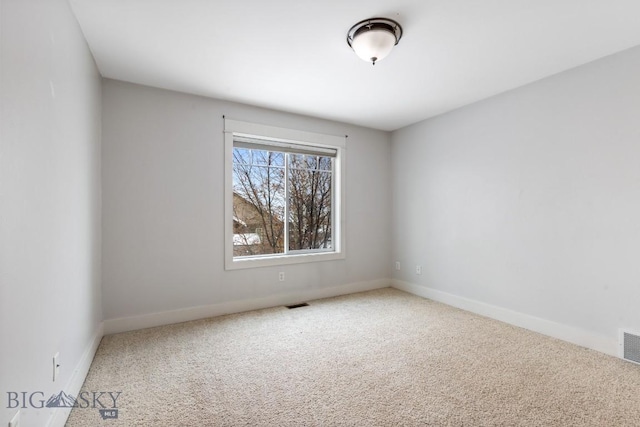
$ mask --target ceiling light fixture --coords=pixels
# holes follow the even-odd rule
[[[403,30],[399,23],[393,20],[385,18],[371,18],[359,22],[350,29],[347,35],[347,43],[361,59],[372,62],[373,66],[378,61],[386,57],[391,51],[394,46],[398,44],[402,36]]]

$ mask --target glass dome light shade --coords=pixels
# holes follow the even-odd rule
[[[356,54],[363,60],[374,63],[386,57],[391,51],[396,42],[396,35],[384,28],[372,28],[372,29],[361,32],[355,35],[352,43],[352,47]]]

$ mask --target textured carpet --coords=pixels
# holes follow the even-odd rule
[[[474,426],[640,426],[640,366],[392,289],[375,291],[310,302],[309,306],[291,310],[281,307],[107,336],[103,338],[82,390],[87,391],[120,391],[117,419],[103,420],[96,408],[73,409],[67,426]]]

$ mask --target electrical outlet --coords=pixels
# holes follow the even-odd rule
[[[401,262],[397,261],[395,263],[395,270],[398,270],[398,272],[401,268],[400,263]]]
[[[20,411],[18,410],[11,420],[9,422],[8,426],[11,427],[19,427],[20,425]]]
[[[279,281],[285,281],[285,273],[283,272],[279,272]]]
[[[57,378],[59,375],[60,366],[59,357],[59,352],[57,352],[53,357],[53,381],[55,382]]]
[[[421,275],[422,273],[422,269],[420,265],[417,265],[416,268],[416,273],[417,275]]]

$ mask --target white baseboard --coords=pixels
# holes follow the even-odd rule
[[[394,279],[391,285],[397,289],[468,311],[520,327],[597,351],[614,356],[618,356],[618,344],[615,338],[610,338],[577,328],[496,306],[426,287]]]
[[[66,385],[62,389],[66,393],[77,397],[85,380],[94,357],[103,335],[103,323],[100,323],[97,328],[91,341],[87,346]],[[46,427],[64,427],[65,424],[71,412],[71,408],[56,408],[49,419]]]
[[[159,326],[236,313],[284,305],[288,305],[311,300],[326,298],[388,287],[392,284],[390,279],[379,279],[371,281],[353,283],[334,287],[306,290],[247,300],[232,301],[216,304],[188,308],[106,320],[104,324],[104,331],[105,335]]]

